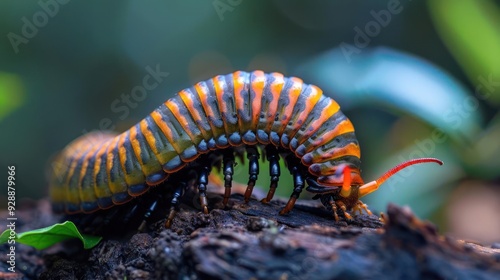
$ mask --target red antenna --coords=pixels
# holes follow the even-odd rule
[[[381,184],[382,184],[389,178],[401,170],[409,166],[416,164],[433,162],[441,165],[444,163],[440,160],[435,158],[420,158],[416,159],[412,159],[397,165],[385,173],[380,177],[377,180],[369,182],[361,186],[359,190],[359,198],[373,192],[379,188]]]

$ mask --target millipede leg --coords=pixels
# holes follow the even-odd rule
[[[138,231],[141,232],[143,232],[144,231],[148,221],[152,214],[156,209],[158,204],[158,202],[156,199],[150,206],[147,210],[139,227],[138,226]]]
[[[380,214],[379,221],[380,221],[384,224],[387,225],[389,221],[385,214],[382,211]]]
[[[166,228],[170,228],[172,224],[173,219],[174,219],[176,214],[178,211],[180,199],[183,195],[186,184],[185,182],[180,182],[178,186],[175,190],[173,194],[173,196],[171,200],[171,205],[170,209],[165,225]]]
[[[267,145],[265,150],[266,152],[267,159],[269,162],[269,172],[271,179],[270,188],[266,197],[260,201],[264,203],[269,203],[272,199],[276,190],[278,183],[280,174],[279,157],[278,151],[277,148],[271,145]]]
[[[362,210],[364,210],[368,215],[372,215],[372,212],[368,209],[367,205],[360,200],[358,200],[353,208],[353,211],[359,211],[359,214],[362,214]]]
[[[230,197],[231,193],[232,181],[232,177],[234,173],[234,164],[235,160],[234,153],[232,150],[228,150],[230,151],[224,153],[223,158],[223,164],[224,184],[225,190],[223,200],[224,207],[227,203]]]
[[[136,215],[138,211],[139,207],[139,205],[137,204],[133,206],[131,210],[126,213],[122,219],[124,224],[128,224],[130,222],[134,215]]]
[[[341,201],[337,201],[337,205],[339,206],[342,211],[344,215],[347,220],[351,220],[352,218],[352,216],[347,212],[347,208],[343,202]]]
[[[210,170],[211,169],[207,166],[203,166],[201,170],[198,179],[198,187],[200,203],[202,210],[205,214],[208,214],[208,204],[206,196],[206,192]]]
[[[287,156],[286,161],[287,159],[287,165],[293,177],[294,185],[294,190],[287,204],[286,205],[279,213],[281,215],[289,213],[293,208],[295,203],[303,189],[305,184],[304,183],[304,178],[301,173],[299,169],[299,165],[297,162],[297,160],[294,155],[289,155],[291,156]]]
[[[252,194],[255,183],[258,177],[259,171],[259,163],[258,165],[259,154],[255,146],[248,146],[247,149],[247,153],[248,153],[247,157],[249,160],[249,179],[248,183],[247,188],[244,195],[245,203],[249,203],[248,202]]]
[[[331,196],[330,195],[329,202],[330,206],[331,206],[335,221],[339,221],[339,218],[337,212],[337,208],[335,202]]]
[[[177,211],[176,207],[172,206],[171,205],[167,219],[165,223],[165,228],[169,229],[171,227],[173,219],[174,219],[177,212]]]

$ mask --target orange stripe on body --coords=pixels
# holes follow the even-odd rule
[[[68,171],[68,177],[67,175],[66,180],[63,184],[67,186],[69,186],[70,180],[74,174],[77,165],[80,158],[85,152],[86,150],[81,148],[80,149],[81,145],[80,143],[75,143],[75,149],[69,149],[74,153],[70,155],[71,160],[70,165]]]
[[[132,152],[129,159],[127,156],[127,147],[125,147],[125,142],[128,136],[130,142],[130,134],[133,129],[129,129],[129,130],[125,132],[120,136],[118,144],[118,151],[119,155],[120,163],[124,176],[125,181],[127,186],[132,186],[138,184],[145,183],[145,177],[142,168],[143,164],[140,164],[141,171],[136,168],[133,156],[134,152]],[[130,173],[127,172],[126,165],[128,159],[130,162]]]
[[[289,98],[289,104],[283,107],[282,112],[280,112],[280,116],[282,116],[281,123],[281,128],[278,134],[282,134],[291,118],[292,118],[293,110],[296,104],[302,90],[303,82],[302,80],[298,78],[293,77],[288,79],[293,80],[293,84],[289,91],[283,94],[287,94]],[[282,117],[285,116],[284,118]]]
[[[80,171],[80,175],[78,183],[79,187],[81,185],[83,178],[85,175],[89,162],[90,157],[94,155],[98,148],[99,148],[103,145],[101,144],[102,145],[97,145],[92,147],[86,155],[85,155],[82,163],[82,167]]]
[[[194,86],[198,95],[199,98],[202,106],[204,110],[210,126],[212,129],[212,136],[214,139],[226,133],[225,132],[223,128],[219,128],[214,125],[212,121],[213,120],[221,118],[219,112],[214,112],[212,106],[210,106],[209,102],[211,102],[210,97],[213,98],[217,98],[212,96],[211,96],[210,92],[206,91],[205,87],[201,86],[201,83],[199,83]]]
[[[255,71],[251,73],[256,77],[251,81],[251,88],[255,95],[251,101],[252,103],[252,116],[251,127],[252,131],[256,132],[259,122],[261,112],[262,100],[263,91],[265,86],[266,79],[265,75],[263,71]]]
[[[184,90],[178,93],[178,94],[180,98],[181,98],[189,112],[191,116],[197,125],[198,128],[202,134],[204,139],[208,140],[213,137],[212,131],[206,131],[201,124],[202,123],[204,118],[199,114],[201,113],[197,111],[193,105],[194,98],[192,97],[192,93]]]
[[[201,140],[199,135],[195,135],[191,130],[189,126],[189,122],[187,118],[181,114],[177,103],[171,100],[169,100],[165,102],[165,106],[170,109],[172,113],[184,130],[191,140],[195,146],[198,145],[200,140]]]
[[[160,113],[156,111],[153,111],[150,116],[151,116],[164,135],[172,146],[179,155],[183,152],[184,149],[179,145],[178,141],[174,141],[172,131],[168,125],[164,122]]]
[[[123,132],[122,134],[116,137],[108,147],[107,152],[106,171],[108,179],[108,185],[111,192],[112,193],[118,193],[123,192],[127,190],[127,188],[125,185],[125,181],[124,179],[119,177],[120,176],[114,176],[119,179],[113,182],[111,179],[111,173],[113,166],[114,159],[115,155],[114,155],[113,151],[117,145],[121,138],[123,138]],[[119,165],[120,163],[120,159],[118,159]],[[116,167],[121,169],[121,166]],[[115,156],[119,156],[119,154]]]
[[[321,114],[319,118],[311,122],[307,130],[299,139],[296,139],[299,141],[299,145],[303,143],[313,135],[329,118],[340,110],[340,106],[332,99],[328,98],[330,99],[328,99],[330,103],[323,109]]]
[[[129,140],[131,144],[134,153],[136,157],[141,168],[142,172],[144,175],[148,175],[156,171],[158,170],[154,170],[148,165],[147,165],[143,162],[141,154],[142,152],[147,153],[147,151],[142,151],[139,141],[137,138],[137,134],[138,132],[136,127],[135,125],[128,131],[130,131],[129,136]]]
[[[350,143],[345,146],[344,147],[331,149],[326,151],[322,151],[318,156],[313,157],[313,163],[319,163],[334,160],[341,157],[348,156],[355,156],[359,158],[360,158],[360,146],[354,143]]]
[[[140,165],[143,166],[144,164],[143,160],[142,162],[141,149],[140,144],[136,137],[137,137],[137,131],[136,126],[134,126],[130,128],[129,133],[129,140],[130,142],[135,155]]]
[[[149,146],[155,155],[157,155],[159,152],[156,145],[156,140],[154,136],[150,130],[148,129],[148,125],[146,119],[143,119],[140,123],[140,127],[141,131]]]
[[[100,145],[96,145],[90,148],[89,152],[86,154],[84,158],[82,163],[82,167],[80,171],[80,175],[78,183],[78,187],[81,200],[87,202],[96,200],[95,192],[93,190],[93,180],[91,180],[91,185],[89,186],[83,186],[82,183],[83,179],[86,175],[89,162],[90,159],[95,153],[102,144]]]
[[[71,187],[70,184],[71,180],[74,175],[77,166],[80,159],[87,151],[89,145],[85,138],[79,138],[72,143],[74,149],[69,150],[76,153],[72,155],[72,158],[68,172],[68,175],[63,185],[65,196],[65,202],[68,202],[77,205],[80,203],[80,193],[78,185]],[[87,136],[82,136],[85,137]]]
[[[127,132],[125,132],[120,135],[118,143],[118,152],[120,165],[126,177],[127,175],[127,174],[125,166],[127,158],[126,151],[126,149],[124,145],[125,139],[126,137],[125,136]]]
[[[338,124],[333,130],[330,130],[326,132],[322,135],[317,138],[312,144],[307,146],[306,153],[307,153],[311,152],[314,148],[325,144],[329,142],[336,137],[341,134],[349,133],[350,132],[354,132],[354,127],[352,123],[347,119]]]
[[[108,139],[104,138],[108,135],[97,132],[92,132],[79,137],[75,140],[65,149],[64,154],[65,157],[71,160],[71,165],[68,170],[69,174],[68,173],[68,180],[74,175],[75,168],[78,162],[85,153],[90,149],[101,144]],[[67,180],[66,184],[70,183]]]
[[[234,95],[236,110],[237,113],[241,112],[244,114],[252,114],[247,110],[250,108],[246,108],[245,101],[244,96],[243,98],[242,92],[245,86],[245,79],[241,76],[242,72],[238,71],[233,73],[233,79]],[[239,131],[243,133],[251,129],[250,123],[245,123],[243,116],[239,116],[238,119]]]
[[[290,134],[289,136],[290,140],[295,134],[304,124],[308,116],[314,107],[321,97],[322,95],[322,90],[315,86],[311,85],[311,92],[305,102],[305,107],[304,109],[295,120],[294,124],[293,125],[293,129]],[[284,148],[288,148],[290,147],[286,147]]]
[[[273,124],[275,121],[276,114],[280,95],[285,82],[284,81],[284,77],[282,74],[278,73],[272,73],[270,74],[274,79],[274,80],[270,86],[270,91],[273,97],[271,102],[269,103],[266,114],[267,120],[267,124],[265,130],[266,132],[270,132]]]
[[[212,79],[215,91],[219,109],[221,116],[223,120],[223,124],[226,136],[229,136],[232,131],[232,130],[228,125],[228,121],[223,117],[228,115],[227,107],[228,109],[228,104],[223,100],[224,89],[221,85],[219,78],[224,79],[224,78],[225,77],[220,75],[213,78]]]
[[[96,154],[96,160],[94,164],[94,171],[93,175],[94,187],[94,191],[96,195],[97,198],[101,198],[110,197],[112,194],[110,190],[108,185],[100,186],[97,185],[96,178],[98,173],[100,172],[102,154],[107,153],[108,149],[114,141],[115,140],[113,140],[106,143],[100,147]],[[107,170],[105,173],[106,175],[107,176]],[[106,177],[106,179],[109,178],[109,177]]]

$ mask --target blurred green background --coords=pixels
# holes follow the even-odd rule
[[[414,157],[437,157],[445,161],[445,166],[417,166],[400,173],[364,200],[374,212],[383,211],[389,202],[410,206],[421,218],[430,219],[446,231],[461,237],[493,242],[500,234],[500,220],[494,215],[500,212],[500,113],[500,1],[435,1],[397,0],[365,1],[263,1],[235,0],[193,1],[94,1],[43,0],[36,2],[0,1],[0,106],[0,168],[5,168],[0,178],[5,183],[8,164],[16,166],[17,198],[39,198],[48,194],[45,173],[50,158],[72,140],[86,132],[111,127],[118,131],[126,130],[179,90],[203,79],[237,70],[279,71],[288,76],[300,76],[305,82],[316,84],[339,103],[354,124],[361,147],[365,182],[372,180],[397,163]],[[143,78],[155,70],[164,73],[157,77],[156,86],[128,100],[135,88],[143,85]],[[291,192],[289,176],[284,169],[280,189],[285,197]],[[268,190],[267,168],[262,166],[258,184]],[[239,167],[236,172],[245,183],[247,169]],[[0,194],[1,205],[5,204],[6,190]]]

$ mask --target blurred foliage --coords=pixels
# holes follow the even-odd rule
[[[471,83],[476,83],[473,94],[475,98],[489,104],[496,109],[500,108],[500,57],[498,53],[500,49],[500,7],[492,1],[476,1],[469,0],[460,2],[444,1],[428,1],[432,18],[441,37],[451,52],[467,74]],[[486,179],[497,179],[500,166],[500,146],[498,141],[500,134],[500,116],[498,112],[486,126],[481,134],[476,134],[471,149],[467,149],[459,154],[470,173]]]
[[[21,106],[24,101],[24,95],[22,83],[17,75],[9,74],[0,72],[0,121],[7,115],[16,109]]]
[[[429,6],[432,18],[441,37],[446,45],[467,74],[472,83],[481,83],[481,79],[490,79],[492,76],[496,82],[500,80],[500,55],[497,54],[500,48],[500,9],[494,2],[489,0],[479,1],[470,0],[460,1],[443,0],[441,1],[428,1]],[[496,105],[500,105],[500,91],[494,91],[489,93],[485,101]]]
[[[365,199],[372,209],[381,211],[389,201],[409,205],[425,219],[443,207],[458,180],[498,182],[500,165],[500,116],[498,112],[500,98],[498,9],[500,1],[401,1],[389,0],[367,1],[225,1],[127,1],[87,2],[45,0],[37,2],[0,1],[0,34],[4,34],[4,40],[0,41],[0,73],[6,73],[0,81],[0,132],[0,167],[15,164],[18,172],[18,197],[39,197],[47,193],[44,172],[47,161],[73,139],[91,130],[109,128],[123,132],[179,90],[203,79],[237,70],[279,71],[288,76],[299,76],[307,83],[317,84],[340,104],[345,114],[353,121],[362,151],[363,178],[367,181],[375,178],[392,166],[411,157],[429,156],[438,157],[445,161],[444,167],[416,166],[399,174]],[[141,98],[130,99],[133,89],[142,85],[144,77],[157,68],[168,74]],[[279,191],[284,197],[290,194],[291,179],[283,165]],[[269,183],[267,166],[262,164],[258,184],[266,189]],[[240,165],[236,168],[240,181],[246,183],[248,170]]]

